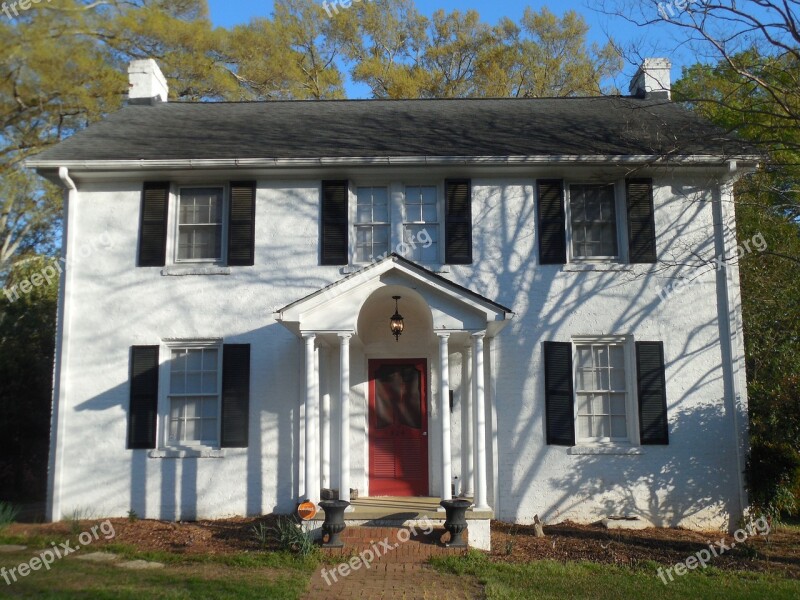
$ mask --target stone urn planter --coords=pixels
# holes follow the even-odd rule
[[[340,541],[339,536],[346,526],[344,519],[344,512],[351,503],[341,500],[327,500],[319,502],[319,506],[325,511],[325,518],[322,526],[323,534],[328,536],[328,543],[323,543],[323,547],[332,548],[340,548],[345,545]]]
[[[463,532],[467,529],[466,512],[471,505],[471,501],[460,499],[453,499],[440,501],[440,505],[445,508],[446,514],[445,528],[450,534],[450,541],[447,545],[448,547],[465,548],[467,544],[462,537]]]

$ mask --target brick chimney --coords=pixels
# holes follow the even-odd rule
[[[156,61],[152,59],[133,60],[128,67],[129,83],[129,104],[143,104],[150,105],[168,101],[168,84]]]
[[[644,60],[630,84],[630,94],[642,98],[671,100],[671,74],[670,76],[671,63],[669,59],[663,58],[649,58]]]

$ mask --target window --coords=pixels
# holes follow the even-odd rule
[[[156,449],[158,438],[165,447],[206,445],[223,448],[244,448],[248,446],[249,433],[251,352],[249,344],[222,344],[222,340],[187,340],[158,346],[132,346],[130,357],[130,402],[128,412],[128,449]],[[162,363],[158,356],[166,357]]]
[[[403,240],[408,253],[406,257],[414,261],[431,263],[437,261],[439,254],[438,243],[439,237],[437,191],[436,186],[407,186],[405,190],[404,204],[405,208],[405,221],[403,229]],[[423,239],[426,243],[420,243]]]
[[[388,187],[358,187],[357,192],[356,240],[356,262],[361,263],[369,262],[388,253],[390,236],[389,221],[389,200]]]
[[[178,217],[178,238],[177,261],[218,261],[222,259],[223,203],[223,188],[184,188],[180,190]]]
[[[624,343],[586,343],[582,342],[575,345],[575,383],[577,430],[577,441],[625,441],[629,440],[628,425],[628,415],[629,397],[625,347]]]
[[[581,184],[569,186],[569,200],[570,222],[572,257],[578,259],[606,259],[619,257],[617,233],[617,218],[615,186],[606,184]]]
[[[615,446],[631,446],[637,439],[640,445],[669,445],[666,367],[664,345],[661,341],[634,341],[632,336],[624,335],[576,338],[571,341],[543,341],[545,430],[547,445],[568,446],[585,445],[590,452],[617,453]]]
[[[184,187],[174,194],[171,182],[144,182],[142,192],[139,243],[137,262],[138,267],[162,267],[176,263],[225,263],[229,266],[253,266],[255,262],[255,229],[257,184],[253,181],[232,181],[224,185]]]
[[[173,445],[205,445],[216,446],[219,442],[220,368],[220,350],[217,346],[204,348],[172,348],[170,358],[168,444]]]
[[[472,185],[469,179],[446,179],[441,183],[405,183],[397,181],[377,181],[351,186],[349,180],[327,180],[322,182],[320,202],[321,227],[320,264],[325,265],[361,265],[382,259],[393,252],[407,259],[437,268],[444,260],[448,264],[472,264]]]

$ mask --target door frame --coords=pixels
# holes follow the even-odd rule
[[[368,426],[367,445],[367,462],[368,466],[367,481],[368,496],[369,495],[373,470],[372,463],[372,446],[375,430],[374,426],[376,406],[375,385],[375,373],[382,365],[413,364],[420,374],[420,385],[421,393],[420,404],[422,428],[422,436],[425,441],[422,459],[422,471],[421,480],[425,493],[417,497],[427,497],[430,493],[430,471],[429,467],[430,453],[430,444],[428,402],[429,395],[428,382],[428,358],[369,358],[367,366],[368,379],[367,402],[367,422]]]

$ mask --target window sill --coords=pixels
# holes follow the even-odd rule
[[[210,265],[208,266],[182,266],[172,266],[163,268],[161,272],[161,276],[207,276],[230,275],[232,270],[228,267],[223,267]]]
[[[571,263],[563,266],[562,271],[567,272],[614,272],[633,271],[631,265],[619,263]]]
[[[588,455],[641,455],[645,453],[641,447],[618,445],[585,445],[581,446],[576,446],[568,448],[568,454],[581,456]]]
[[[168,449],[152,450],[148,453],[149,458],[160,459],[195,458],[203,458],[216,459],[225,457],[225,449],[197,448],[199,449]]]

